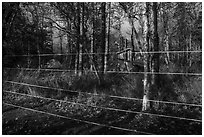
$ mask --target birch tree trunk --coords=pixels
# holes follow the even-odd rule
[[[170,55],[168,51],[169,51],[169,35],[168,22],[169,18],[168,20],[168,11],[164,9],[163,10],[163,17],[164,31],[164,48],[166,52],[165,61],[167,65],[169,64],[170,60]],[[167,6],[168,8],[168,3],[163,3],[163,7]]]
[[[94,2],[92,2],[93,15],[92,16],[91,30],[91,49],[90,62],[90,70],[93,71],[93,65],[94,61],[93,63],[94,54],[93,56],[94,50],[94,19],[95,21],[94,15],[95,17],[94,12]]]
[[[143,55],[144,59],[144,78],[143,82],[144,86],[144,93],[143,98],[142,111],[145,111],[149,109],[150,107],[149,97],[150,91],[149,92],[150,87],[149,76],[148,72],[150,72],[149,65],[149,54],[145,54]],[[150,20],[149,22],[150,14],[150,4],[148,1],[146,4],[146,18],[143,20],[145,21],[144,28],[145,33],[146,37],[145,51],[148,52],[149,52],[149,48],[150,44],[149,41],[150,29],[149,31],[150,27]]]
[[[77,75],[78,69],[78,52],[76,52],[75,59],[75,75]]]
[[[103,73],[104,74],[106,70],[105,69],[105,59],[106,45],[106,2],[102,2],[101,7],[102,17],[101,15],[102,19],[102,29],[101,33],[102,37],[101,43],[102,49],[102,55],[101,53],[102,61],[102,66],[101,70]]]
[[[150,106],[149,103],[149,91],[150,85],[148,76],[149,68],[149,54],[143,53],[142,46],[143,48],[143,46],[140,40],[139,33],[138,35],[136,28],[135,30],[133,18],[131,18],[131,15],[127,9],[126,5],[122,3],[120,3],[124,10],[128,15],[129,19],[129,23],[131,24],[132,28],[132,36],[135,37],[135,40],[139,49],[140,53],[143,57],[144,63],[144,72],[147,72],[145,73],[144,74],[144,78],[143,82],[144,86],[144,93],[143,98],[142,111],[148,110]],[[149,16],[150,12],[149,9],[150,5],[147,1],[146,6],[146,17],[143,18],[145,23],[144,24],[144,31],[146,38],[144,44],[144,49],[145,51],[149,51],[149,27],[150,29],[149,20]]]
[[[79,18],[80,22],[79,21],[80,25],[80,32],[79,37],[80,35],[79,41],[80,39],[79,46],[79,71],[78,69],[79,73],[78,71],[78,76],[81,76],[82,75],[83,67],[82,62],[83,64],[82,59],[82,54],[84,39],[84,34],[83,36],[84,26],[84,12],[83,14],[84,10],[84,3],[80,3],[80,9],[79,14],[80,12],[79,16],[80,20]]]

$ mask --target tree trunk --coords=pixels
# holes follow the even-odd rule
[[[80,35],[81,27],[80,26],[81,24],[80,11],[81,13],[80,8],[80,3],[77,3],[77,38],[76,47],[76,51],[75,66],[75,74],[77,75],[78,74],[79,66],[80,51],[80,43],[81,39]]]
[[[150,81],[151,80],[150,84],[149,89],[151,92],[151,97],[149,92],[149,98],[149,99],[154,100],[156,99],[154,97],[158,95],[160,91],[159,90],[160,86],[159,81],[159,75],[154,73],[158,73],[159,71],[159,52],[158,54],[159,48],[159,41],[158,32],[158,28],[157,13],[158,15],[157,3],[155,2],[153,2],[153,8],[152,6],[153,14],[153,24],[154,32],[153,37],[154,35],[153,40],[153,46],[152,50],[156,53],[153,53],[153,56],[151,56],[152,58],[150,63],[152,64],[150,70],[151,68],[152,75],[151,73],[151,77]],[[150,108],[153,109],[153,102],[150,102],[149,105]]]
[[[30,44],[29,40],[27,44],[28,48],[28,49],[27,53],[28,51],[27,55],[28,53],[27,62],[27,68],[30,68],[31,63],[30,50]]]
[[[190,32],[189,41],[189,50],[190,52],[191,51],[192,45],[191,41],[192,37],[192,34]],[[188,56],[189,60],[189,66],[191,67],[192,64],[191,53],[189,52],[189,56],[188,54],[189,58]]]
[[[168,65],[170,61],[169,46],[169,35],[168,22],[169,18],[168,20],[168,11],[164,9],[163,10],[163,17],[164,31],[164,48],[166,53],[165,60],[166,64]],[[168,6],[168,3],[165,4],[164,2],[163,7]]]
[[[93,65],[94,61],[93,63],[94,54],[93,56],[94,50],[94,19],[95,21],[94,15],[95,17],[94,12],[94,2],[92,2],[92,6],[93,12],[92,18],[91,29],[92,27],[91,32],[91,49],[90,62],[90,70],[93,71]]]
[[[80,22],[79,21],[80,27],[79,25],[80,29],[80,35],[79,33],[80,38],[78,39],[80,39],[79,46],[79,71],[78,75],[81,76],[83,71],[83,66],[82,62],[83,64],[82,58],[83,60],[82,54],[83,50],[84,36],[84,32],[83,34],[84,30],[84,3],[80,3],[80,9],[79,14],[80,12],[79,16],[80,20],[79,18]]]
[[[106,42],[105,48],[105,52],[104,67],[104,72],[105,74],[107,70],[108,60],[109,45],[109,41],[110,29],[110,16],[111,4],[109,1],[108,5],[108,9],[109,11],[108,16],[108,20],[107,25],[108,23],[107,28],[108,28],[107,31],[107,35],[105,36],[106,38],[105,42]]]
[[[36,48],[37,46],[38,60],[38,68],[40,71],[41,66],[41,62],[40,51],[39,40],[39,36],[37,36],[36,39],[36,46],[37,44]],[[37,11],[37,7],[35,6],[34,6],[36,17],[37,15],[36,20],[36,22],[34,22],[36,25],[36,31],[38,35],[39,33],[39,27],[38,29],[39,25],[39,16]]]
[[[63,38],[62,33],[63,33],[60,29],[59,33],[60,37],[60,53],[63,54],[63,39],[62,36]],[[63,63],[63,56],[61,54],[60,59],[61,63]]]
[[[41,61],[40,52],[39,41],[39,37],[37,35],[37,41],[36,39],[37,44],[37,48],[38,56],[38,68],[40,71],[41,65]],[[37,27],[37,34],[39,32]]]
[[[134,61],[135,59],[135,52],[134,39],[134,32],[132,27],[131,39],[132,53],[131,61]]]
[[[68,68],[66,69],[73,69],[71,67],[72,65],[72,46],[70,38],[68,34],[67,35],[67,54],[66,59],[68,66],[67,65]],[[70,30],[71,30],[71,21],[67,20],[67,29]],[[71,55],[69,55],[70,53]]]
[[[144,72],[147,72],[145,73],[144,74],[144,81],[143,79],[144,85],[144,91],[143,102],[142,111],[149,109],[149,93],[149,89],[150,85],[148,76],[149,68],[149,54],[143,53],[142,48],[143,46],[140,40],[139,33],[138,35],[137,31],[134,26],[134,22],[128,10],[127,9],[126,5],[124,3],[120,3],[120,4],[124,10],[128,15],[129,19],[129,23],[131,24],[132,28],[132,37],[135,37],[135,39],[134,39],[136,43],[138,48],[139,48],[140,53],[143,57],[144,63]],[[145,51],[149,51],[149,31],[150,27],[149,22],[149,13],[150,15],[149,7],[150,5],[147,1],[146,6],[146,19],[145,17],[144,22],[146,22],[146,24],[144,24],[144,30],[146,37],[145,47]],[[133,43],[132,46],[134,46]],[[134,57],[133,55],[132,59]]]
[[[144,78],[143,83],[144,81],[143,85],[144,83],[144,91],[143,100],[142,111],[145,111],[149,109],[150,107],[149,96],[150,92],[149,94],[150,91],[149,90],[150,86],[149,77],[148,71],[149,73],[149,54],[145,54],[143,55],[144,59]],[[146,34],[145,33],[146,37],[146,44],[145,48],[146,52],[149,52],[149,48],[150,44],[149,46],[150,42],[149,44],[150,35],[149,37],[150,33],[150,20],[149,22],[150,15],[150,11],[149,6],[150,8],[150,4],[148,1],[146,4],[146,24],[144,24],[146,31],[145,30]]]
[[[153,50],[156,52],[160,51],[159,50],[159,44],[158,29],[158,25],[157,16],[158,12],[157,7],[157,3],[155,2],[153,2],[153,14],[154,22],[153,20],[154,30],[154,35],[153,46]],[[159,83],[158,82],[159,75],[158,75],[153,72],[159,72],[159,55],[160,57],[159,53],[154,53],[152,60],[153,65],[152,72],[155,74],[152,74],[152,85],[154,85],[158,86]]]
[[[101,15],[102,19],[102,28],[101,35],[102,41],[101,39],[102,53],[101,55],[102,59],[102,66],[101,70],[103,73],[104,74],[106,72],[105,67],[105,62],[106,64],[105,60],[106,62],[105,58],[106,46],[106,2],[102,2],[101,6],[102,16]]]
[[[188,33],[187,26],[188,26],[186,20],[185,22],[186,18],[186,13],[187,15],[186,11],[187,13],[186,8],[186,4],[182,2],[179,2],[177,8],[177,12],[179,12],[180,16],[178,20],[177,19],[178,23],[178,39],[180,50],[184,52],[180,54],[179,63],[179,64],[182,69],[182,71],[185,71],[187,62],[186,54],[185,50],[186,52],[186,45],[187,47],[186,38],[186,33]]]
[[[78,71],[78,53],[76,53],[75,60],[75,75],[77,75]]]

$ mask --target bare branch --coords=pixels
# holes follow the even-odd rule
[[[70,35],[75,35],[69,31],[64,27],[63,27],[56,22],[56,21],[49,17],[44,16],[43,18],[48,19],[53,23],[57,25],[56,27],[55,25],[56,28],[64,32],[65,32]]]

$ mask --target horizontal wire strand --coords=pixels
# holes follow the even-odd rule
[[[16,105],[3,102],[3,104],[14,107],[22,109],[31,111],[39,113],[53,116],[65,119],[72,120],[79,122],[81,122],[93,125],[104,127],[116,129],[121,130],[128,131],[132,132],[145,134],[152,135],[154,134],[151,133],[140,131],[135,130],[126,128],[112,126],[110,125],[102,124],[89,121],[78,119],[65,116],[60,115],[47,112],[37,110],[33,109],[20,106]]]
[[[137,51],[139,52],[135,51],[130,52],[133,53],[139,54],[141,53],[144,54],[159,54],[164,53],[162,54],[171,53],[202,53],[202,51],[157,51],[143,52]],[[14,56],[12,57],[20,56],[24,56],[22,57],[29,56],[67,56],[72,55],[76,55],[79,53],[68,53],[64,54],[41,54],[37,55],[39,54],[35,54],[27,55],[29,54],[19,55],[3,55],[6,56]],[[79,54],[86,55],[92,55],[101,54],[99,55],[106,54],[120,54],[122,52],[120,51],[119,52],[115,52],[103,53],[81,53]],[[125,51],[123,52],[122,53],[128,52],[129,51]]]
[[[3,91],[9,93],[18,94],[20,95],[33,97],[37,98],[50,100],[55,101],[63,102],[73,104],[85,106],[97,108],[108,110],[112,111],[123,112],[127,113],[140,114],[149,115],[159,117],[171,118],[176,119],[191,121],[198,122],[202,122],[202,120],[194,119],[179,117],[174,116],[170,116],[158,114],[154,114],[145,112],[141,112],[128,110],[119,109],[106,107],[98,106],[88,105],[80,103],[73,102],[62,100],[55,99],[42,97],[38,96],[31,95],[20,93],[8,91]]]
[[[52,90],[65,91],[75,93],[80,93],[84,94],[95,95],[99,96],[100,94],[95,93],[83,92],[73,90],[69,90],[58,88],[49,87],[45,86],[36,85],[25,83],[21,83],[13,81],[3,81],[9,83],[18,84],[22,85],[35,87],[39,88],[54,89]],[[197,107],[202,107],[202,105],[196,104],[183,103],[175,102],[166,101],[154,100],[149,100],[147,101],[159,103],[170,104],[179,105],[183,105]],[[131,100],[139,101],[143,101],[143,99],[136,98],[132,98],[119,96],[109,95],[105,95],[112,98],[124,99]]]
[[[173,73],[172,71],[172,73],[164,72],[129,72],[125,71],[127,72],[117,71],[106,71],[106,73],[112,73],[127,74],[150,74],[165,75],[185,75],[198,76],[202,76],[202,73],[185,73],[177,72]],[[2,69],[8,69],[21,70],[25,70],[36,71],[34,70],[38,71],[36,70],[41,71],[47,71],[62,72],[74,72],[77,70],[73,70],[57,69],[51,69],[39,68],[41,69],[37,68],[36,69],[34,68],[13,68],[5,67]],[[104,71],[100,71],[86,70],[78,70],[76,71],[91,72],[101,72],[101,73]]]

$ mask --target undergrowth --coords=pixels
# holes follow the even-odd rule
[[[97,76],[93,73],[89,72],[81,76],[77,76],[73,73],[69,72],[57,72],[33,71],[29,71],[23,70],[14,72],[11,70],[9,71],[4,71],[5,79],[22,83],[27,83],[35,85],[50,87],[56,89],[42,88],[31,86],[27,86],[19,84],[14,84],[4,83],[3,89],[7,90],[39,96],[52,98],[84,104],[84,105],[69,104],[69,105],[62,103],[57,103],[62,110],[66,110],[66,107],[70,107],[77,111],[90,110],[89,105],[94,106],[107,106],[120,109],[122,108],[140,111],[141,109],[141,101],[131,101],[119,99],[111,98],[110,99],[109,95],[116,96],[121,96],[125,97],[138,98],[142,99],[143,95],[143,74],[129,74],[109,73],[104,76],[102,80],[98,81]],[[159,100],[188,103],[201,104],[202,101],[201,96],[202,87],[201,89],[201,80],[196,77],[175,76],[169,75],[163,75],[160,78],[162,87],[160,87],[160,94],[155,97],[154,100]],[[184,106],[175,105],[159,103],[159,105],[155,103],[153,106],[157,113],[177,115],[182,115],[185,111],[187,116],[189,111],[190,112],[189,116],[193,118],[193,114],[200,115],[201,109]],[[94,111],[93,114],[100,111]],[[59,89],[64,89],[64,91]]]

